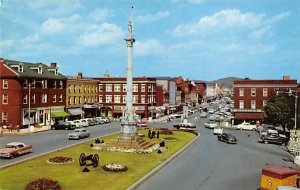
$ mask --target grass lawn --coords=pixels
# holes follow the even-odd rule
[[[172,155],[189,142],[196,137],[194,134],[175,130],[172,136],[178,139],[178,141],[165,141],[168,148],[165,152],[158,154],[156,151],[150,154],[127,153],[93,150],[89,145],[95,141],[91,141],[52,153],[6,168],[0,170],[0,189],[13,190],[19,190],[23,189],[29,181],[41,177],[50,178],[59,181],[60,185],[65,189],[76,190],[115,189],[126,189]],[[83,151],[86,155],[93,154],[98,154],[100,157],[100,164],[97,168],[89,167],[90,172],[82,172],[84,166],[80,167],[78,162],[79,156]],[[119,173],[106,172],[102,168],[102,166],[109,163],[116,163],[124,165],[128,167],[128,171]],[[56,156],[72,157],[75,161],[68,164],[60,165],[48,164],[47,160]],[[147,134],[148,130],[138,130],[139,133],[145,134],[146,140],[157,143],[161,142],[163,137],[171,135],[160,135],[160,139],[148,139]],[[117,135],[113,135],[102,138],[106,143],[117,139]]]

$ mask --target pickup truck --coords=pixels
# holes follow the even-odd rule
[[[176,124],[172,126],[177,129],[190,130],[195,130],[196,128],[196,126],[192,123],[179,123],[181,124]]]

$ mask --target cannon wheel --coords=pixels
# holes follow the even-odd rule
[[[79,158],[79,162],[80,166],[82,166],[86,165],[86,155],[83,153],[81,153]]]
[[[99,163],[99,155],[97,154],[96,153],[93,157],[93,163],[92,161],[93,167],[97,167]]]

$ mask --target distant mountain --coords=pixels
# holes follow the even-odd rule
[[[216,80],[212,81],[214,82],[221,83],[223,87],[231,89],[232,88],[233,88],[234,79],[235,80],[241,79],[242,78],[230,77],[225,77],[227,78],[223,78]]]

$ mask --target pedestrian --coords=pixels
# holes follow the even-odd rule
[[[151,130],[149,128],[148,133],[148,138],[151,138]]]
[[[158,130],[157,133],[157,139],[158,139],[160,134]]]

